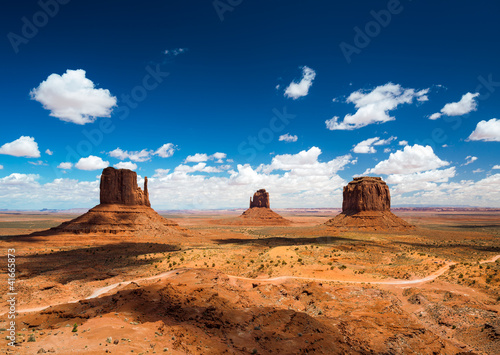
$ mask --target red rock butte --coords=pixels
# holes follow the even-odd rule
[[[149,195],[147,185],[147,176],[144,181],[144,192],[137,184],[137,174],[131,170],[108,167],[102,171],[100,183],[100,204],[91,209],[86,213],[70,221],[63,223],[59,226],[40,233],[47,234],[124,234],[132,234],[136,236],[161,236],[181,233],[182,229],[174,222],[162,217],[150,207]]]
[[[270,225],[287,225],[291,223],[291,222],[270,209],[270,204],[269,193],[264,189],[259,189],[253,196],[254,199],[250,198],[250,207],[239,217],[255,223]]]
[[[342,212],[338,215],[326,222],[326,225],[338,228],[368,230],[404,230],[414,228],[414,227],[392,213],[390,209],[390,192],[386,183],[379,177],[355,177],[343,190],[343,199]]]

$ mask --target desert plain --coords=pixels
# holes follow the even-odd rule
[[[0,275],[2,293],[0,334],[3,340],[0,346],[2,352],[14,354],[56,353],[61,354],[155,354],[369,354],[456,354],[461,353],[500,354],[500,209],[404,208],[392,211],[417,228],[402,232],[380,231],[352,231],[329,227],[323,224],[341,211],[336,209],[299,209],[275,210],[292,223],[282,226],[271,226],[238,219],[242,211],[181,211],[159,212],[165,217],[178,223],[170,235],[153,235],[67,234],[32,234],[74,218],[77,214],[12,212],[0,214],[0,243],[2,250],[15,249],[16,267],[16,348],[8,346],[7,272]]]

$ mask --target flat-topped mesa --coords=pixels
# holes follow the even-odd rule
[[[342,214],[350,215],[366,211],[390,211],[390,193],[387,184],[379,177],[355,177],[343,190],[343,197]]]
[[[145,178],[144,187],[144,192],[137,184],[137,176],[136,172],[126,169],[117,169],[110,167],[103,169],[100,182],[100,205],[113,204],[146,206],[150,207],[149,196],[147,186],[147,177]]]
[[[250,200],[250,204],[249,208],[262,207],[266,208],[270,208],[269,193],[264,189],[259,189],[253,196],[253,201],[251,197]]]
[[[343,199],[342,212],[325,223],[328,226],[342,229],[365,230],[393,230],[402,231],[415,228],[415,227],[393,214],[390,210],[390,193],[387,184],[379,177],[356,177],[343,188]]]

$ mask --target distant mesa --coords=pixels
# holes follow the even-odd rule
[[[343,190],[343,199],[342,212],[325,223],[329,226],[339,228],[367,230],[404,230],[414,228],[414,227],[392,213],[390,209],[390,192],[386,183],[379,177],[355,177]]]
[[[292,222],[284,218],[270,209],[270,204],[269,193],[264,189],[260,189],[253,195],[253,199],[250,197],[250,207],[239,217],[241,218],[258,223],[269,225],[287,225]]]
[[[178,233],[182,230],[175,222],[162,217],[150,207],[149,196],[146,177],[144,183],[144,192],[137,184],[137,174],[131,170],[108,167],[102,171],[100,183],[100,204],[91,209],[86,213],[70,221],[63,223],[59,226],[46,231],[34,234],[87,234],[91,233],[118,234],[124,233],[139,236],[143,235],[152,236],[162,236],[167,234]]]

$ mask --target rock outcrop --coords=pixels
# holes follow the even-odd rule
[[[117,169],[110,167],[104,169],[101,175],[100,186],[100,204],[117,204],[133,206],[136,205],[142,205],[151,207],[147,188],[147,177],[145,178],[144,187],[144,192],[137,184],[137,174],[133,171],[126,169]]]
[[[145,235],[156,236],[163,236],[169,234],[180,234],[181,230],[175,222],[162,217],[150,207],[146,176],[144,184],[144,192],[137,184],[137,174],[131,170],[108,167],[102,171],[100,186],[100,204],[91,209],[86,213],[70,221],[63,223],[59,226],[40,233],[47,234],[130,234],[137,236]]]
[[[273,225],[287,225],[291,223],[291,222],[270,209],[270,204],[269,193],[264,189],[260,189],[253,195],[253,199],[250,197],[250,207],[239,217],[246,220],[246,223],[258,224]]]
[[[357,177],[343,188],[343,198],[342,213],[349,215],[365,211],[390,211],[390,193],[387,184],[379,177]]]
[[[395,215],[390,210],[390,192],[386,183],[379,177],[357,177],[343,188],[343,199],[342,212],[325,223],[329,226],[350,229],[375,230],[402,230],[414,228],[414,227]]]
[[[251,197],[250,200],[250,204],[249,208],[260,207],[270,208],[269,193],[264,189],[259,189],[253,196],[253,200]]]

